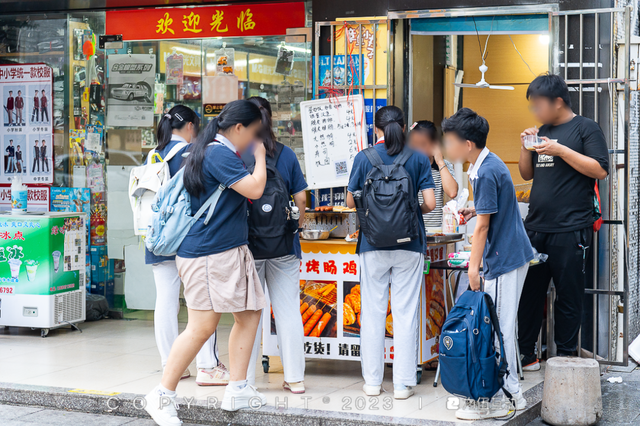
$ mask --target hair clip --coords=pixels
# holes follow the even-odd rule
[[[170,114],[168,113],[164,115],[164,117],[170,119],[172,118]]]
[[[418,122],[415,122],[411,125],[410,130],[413,130],[418,124]]]
[[[173,115],[181,121],[181,122],[184,121],[180,114],[176,113]]]

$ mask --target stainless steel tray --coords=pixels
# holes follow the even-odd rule
[[[454,233],[441,235],[437,235],[433,233],[427,233],[426,235],[427,243],[451,243],[455,242],[462,241],[464,238],[462,233]]]

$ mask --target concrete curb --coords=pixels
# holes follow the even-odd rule
[[[187,406],[186,401],[182,403],[179,411],[181,419],[186,422],[222,426],[232,425],[237,426],[297,426],[301,424],[312,426],[387,426],[391,425],[414,426],[422,425],[431,426],[455,426],[461,423],[444,421],[429,421],[400,417],[386,416],[297,408],[279,408],[269,405],[257,410],[242,410],[231,414],[220,409],[208,408],[206,400],[195,400]],[[143,395],[123,393],[112,396],[107,394],[79,393],[70,388],[35,386],[0,382],[0,404],[35,406],[64,410],[129,417],[149,418],[146,412],[136,404]],[[530,404],[526,410],[517,412],[515,417],[506,421],[502,420],[482,421],[471,423],[486,426],[524,426],[539,416],[542,396],[542,382],[527,391],[524,396]]]

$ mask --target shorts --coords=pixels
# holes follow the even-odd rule
[[[176,262],[179,274],[184,284],[184,294],[188,308],[195,310],[212,310],[218,313],[227,313],[262,310],[266,305],[266,301],[255,265],[254,259],[246,244],[217,254],[193,258],[183,258],[176,255]]]

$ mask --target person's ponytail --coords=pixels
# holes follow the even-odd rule
[[[388,155],[393,156],[399,154],[403,149],[405,145],[405,136],[404,129],[405,125],[404,120],[404,114],[400,108],[393,106],[387,106],[379,109],[375,115],[375,127],[384,131],[385,145]]]
[[[262,128],[260,136],[263,141],[267,155],[274,157],[276,150],[276,139],[273,131],[272,118],[272,110],[269,102],[264,97],[254,96],[247,99],[249,101],[253,103],[260,108],[262,119]]]
[[[200,123],[200,120],[197,114],[190,108],[183,105],[176,105],[167,112],[168,113],[163,114],[158,124],[157,133],[158,144],[156,148],[157,152],[163,150],[169,143],[171,141],[173,130],[180,130],[185,127],[188,123],[193,123],[197,135]]]

